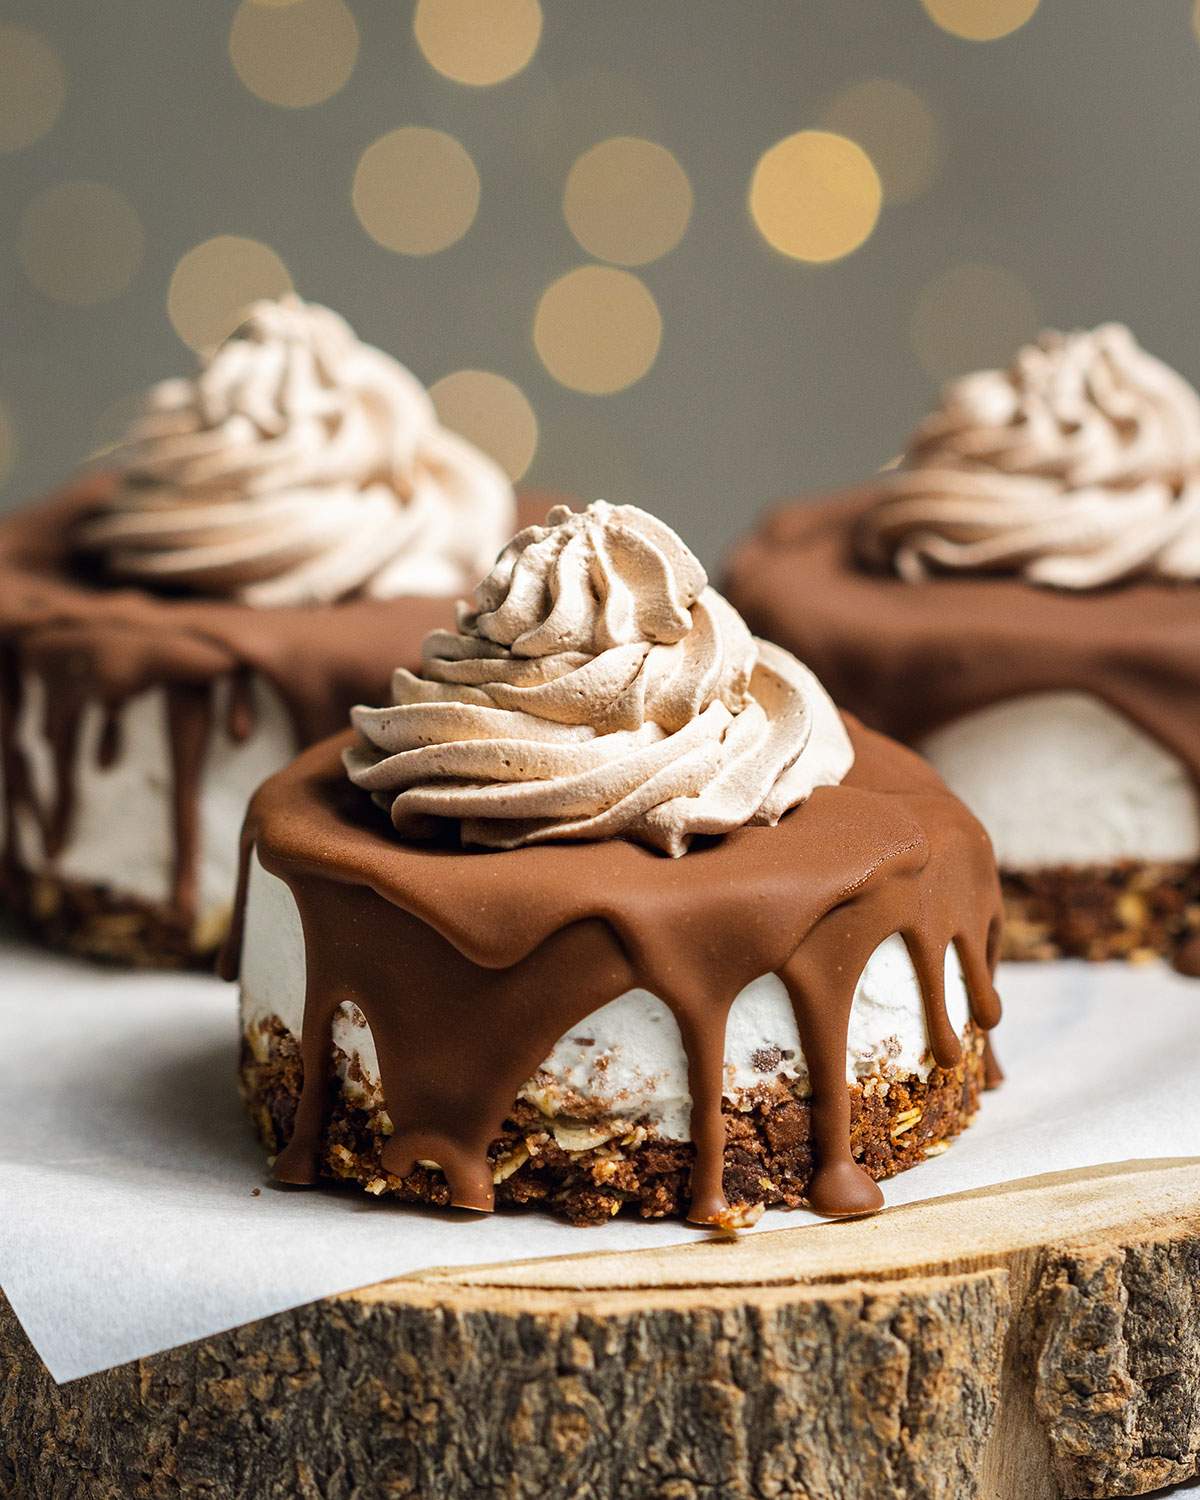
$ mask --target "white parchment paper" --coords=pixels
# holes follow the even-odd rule
[[[621,1218],[594,1230],[575,1229],[542,1216],[439,1213],[392,1205],[345,1190],[291,1190],[272,1186],[236,1092],[237,1023],[235,990],[205,976],[114,973],[95,969],[0,937],[0,1285],[55,1379],[65,1381],[328,1295],[416,1270],[603,1249],[628,1250],[688,1242],[704,1231]],[[1054,1171],[1139,1158],[1200,1156],[1200,982],[1183,980],[1161,967],[1059,965],[1007,966],[999,984],[1007,1009],[996,1044],[1009,1081],[986,1099],[979,1119],[948,1152],[883,1185],[892,1206]],[[765,1214],[758,1230],[794,1226],[797,1264],[802,1264],[807,1213]]]

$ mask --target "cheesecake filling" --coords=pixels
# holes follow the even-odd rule
[[[244,827],[240,916],[221,967],[255,988],[255,860],[291,892],[291,956],[273,965],[301,1010],[302,1085],[291,1137],[274,1163],[280,1181],[315,1183],[331,1096],[330,1039],[349,1022],[368,1032],[391,1130],[380,1154],[381,1169],[403,1180],[420,1162],[441,1168],[454,1204],[486,1211],[496,1201],[487,1151],[522,1089],[537,1088],[552,1063],[550,1104],[566,1103],[590,1026],[657,1027],[666,1060],[664,1100],[687,1101],[687,1138],[693,1146],[689,1217],[702,1224],[731,1222],[723,1187],[725,1088],[735,1087],[746,1027],[758,1024],[780,1055],[767,1066],[806,1070],[814,1163],[806,1197],[816,1211],[839,1216],[877,1210],[883,1196],[851,1152],[848,1065],[857,1048],[854,1011],[886,1050],[893,1042],[948,1070],[963,1060],[962,992],[973,1024],[986,1032],[1000,1016],[991,977],[998,947],[1001,896],[986,833],[920,759],[837,714],[807,668],[753,638],[674,533],[633,507],[592,506],[579,515],[560,510],[513,540],[452,631],[431,640],[421,675],[400,673],[392,706],[356,711],[354,732],[316,746],[257,792]],[[870,965],[896,964],[898,942],[907,964],[896,994],[919,997],[922,1040],[871,1017]]]
[[[1189,768],[1131,720],[1092,695],[1081,692],[1046,692],[1007,699],[963,716],[919,739],[916,746],[988,829],[1001,870],[1020,871],[1111,866],[1127,862],[1185,864],[1200,860],[1200,800]]]
[[[15,803],[14,820],[20,865],[33,877],[46,875],[85,887],[110,888],[150,908],[188,909],[195,947],[212,952],[227,927],[236,888],[238,836],[247,803],[258,785],[296,753],[294,729],[284,701],[270,683],[258,676],[238,685],[226,678],[214,686],[202,754],[203,768],[195,788],[195,823],[189,827],[187,805],[177,800],[171,745],[172,705],[167,688],[148,686],[111,714],[93,700],[83,705],[66,754],[60,756],[43,730],[52,711],[47,684],[40,676],[24,678],[14,740],[24,760],[32,795]],[[0,800],[8,797],[0,765]]]
[[[600,1007],[563,1034],[515,1095],[530,1102],[567,1137],[572,1130],[617,1132],[641,1124],[662,1140],[688,1141],[692,1106],[686,1053],[676,1017],[665,1003],[646,990],[631,990]],[[847,1034],[845,1078],[849,1086],[867,1079],[927,1079],[934,1065],[920,984],[903,938],[893,933],[871,954],[856,985]],[[241,989],[241,1028],[251,1043],[258,1026],[275,1021],[298,1039],[302,1034],[306,970],[302,922],[289,888],[254,858],[250,870]],[[722,1096],[736,1108],[750,1108],[763,1088],[785,1079],[802,1095],[811,1094],[811,1075],[788,992],[776,974],[754,978],[733,1000],[726,1025]],[[341,1087],[365,1107],[383,1107],[379,1056],[370,1027],[357,1007],[346,1001],[333,1021],[332,1038]],[[969,1019],[969,998],[959,956],[952,946],[945,954],[945,996],[950,1024],[961,1041]]]

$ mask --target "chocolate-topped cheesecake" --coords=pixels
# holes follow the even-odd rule
[[[639,508],[597,503],[578,513],[560,507],[513,538],[452,629],[429,635],[419,672],[397,670],[388,706],[355,708],[352,729],[311,749],[259,789],[247,815],[239,912],[223,971],[241,982],[243,1092],[282,1182],[338,1179],[405,1200],[475,1208],[539,1204],[577,1223],[603,1222],[624,1208],[730,1226],[752,1219],[764,1205],[808,1205],[830,1216],[871,1212],[883,1203],[876,1181],[939,1152],[971,1120],[990,1069],[985,1033],[999,1017],[991,976],[999,942],[1000,894],[984,829],[917,756],[839,713],[812,672],[784,650],[753,637],[674,532]]]
[[[808,660],[844,706],[921,751],[989,829],[1000,865],[1007,907],[1005,953],[1013,958],[1170,956],[1183,971],[1200,971],[1200,397],[1183,378],[1140,348],[1126,329],[1108,324],[1089,333],[1045,334],[1006,370],[981,372],[954,383],[911,440],[901,465],[846,493],[779,507],[729,559],[726,591],[752,627]]]
[[[46,937],[88,954],[134,962],[188,962],[211,957],[227,926],[236,881],[237,837],[249,795],[264,777],[343,722],[351,703],[384,690],[396,662],[416,663],[424,634],[453,620],[453,600],[484,573],[513,527],[514,505],[510,483],[490,459],[439,425],[424,387],[393,358],[362,343],[336,313],[289,298],[252,307],[243,326],[190,377],[154,386],[125,438],[93,472],[53,499],[0,520],[0,775],[4,897]]]

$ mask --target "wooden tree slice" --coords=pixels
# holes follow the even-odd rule
[[[54,1386],[0,1298],[0,1494],[43,1500],[138,1500],[171,1496],[456,1500],[724,1500],[728,1497],[819,1500],[1033,1500],[1138,1494],[1200,1474],[1200,1162],[1143,1162],[1055,1176],[890,1211],[876,1218],[628,1255],[596,1254],[417,1275],[317,1303],[60,1388]]]

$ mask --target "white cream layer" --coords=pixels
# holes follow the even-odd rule
[[[55,862],[46,861],[38,829],[26,811],[18,823],[25,867],[72,881],[98,885],[145,903],[167,902],[173,884],[175,841],[172,824],[172,777],[165,690],[156,687],[132,697],[119,713],[120,754],[107,770],[96,762],[104,715],[96,703],[84,709],[74,770],[75,812],[70,840]],[[223,727],[230,685],[220,682],[214,695],[214,716],[200,784],[197,931],[215,931],[228,916],[235,892],[240,831],[249,797],[261,782],[292,759],[297,749],[289,715],[275,688],[257,677],[253,682],[254,730],[246,742],[234,742]],[[56,791],[51,748],[41,728],[46,685],[33,674],[24,678],[24,705],[16,736],[27,757],[40,804],[50,806]]]
[[[552,1119],[600,1115],[632,1124],[642,1122],[667,1139],[688,1140],[690,1109],[686,1058],[675,1017],[659,999],[644,990],[633,990],[597,1010],[560,1039],[536,1075],[520,1092]],[[883,941],[869,960],[857,987],[849,1031],[846,1074],[848,1082],[873,1074],[927,1077],[932,1066],[920,989],[903,939],[894,934]],[[256,857],[252,860],[242,962],[241,1007],[243,1031],[274,1015],[298,1038],[302,1028],[306,967],[302,927],[294,899],[285,883],[265,870]],[[732,1004],[726,1038],[725,1094],[735,1106],[751,1107],[753,1090],[775,1078],[807,1078],[807,1069],[789,999],[781,981],[771,973],[751,982]],[[379,1085],[377,1054],[369,1028],[354,1009],[343,1005],[334,1025],[334,1041],[346,1059],[339,1064],[343,1077],[358,1064],[368,1093]],[[968,1018],[968,1000],[957,953],[951,948],[946,957],[947,1007],[955,1031],[961,1035]],[[586,1130],[569,1137],[588,1145]]]
[[[1022,695],[964,716],[927,737],[916,746],[988,829],[1001,869],[1020,871],[1067,866],[1112,865],[1121,861],[1188,862],[1200,858],[1200,809],[1193,781],[1180,761],[1130,720],[1092,695],[1076,692]]]

